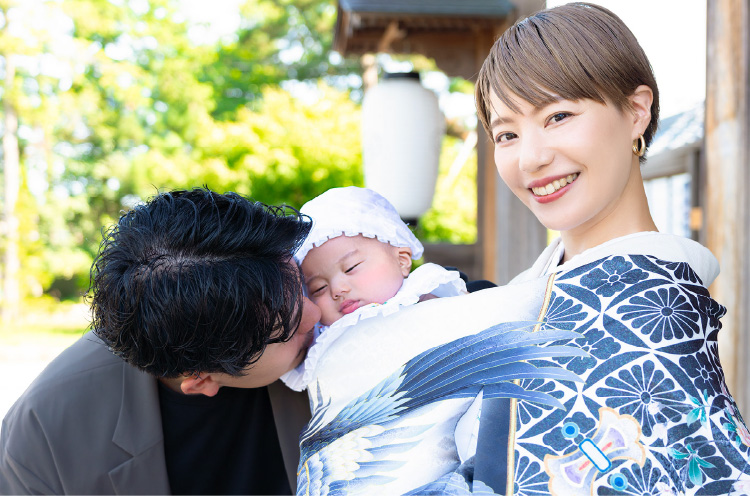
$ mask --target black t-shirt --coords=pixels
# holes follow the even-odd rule
[[[246,389],[222,387],[214,398],[203,395],[184,395],[172,390],[160,383],[159,392],[164,437],[166,464],[172,494],[264,494],[292,494],[285,470],[267,388]]]

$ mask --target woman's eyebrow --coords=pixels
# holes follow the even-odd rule
[[[497,126],[505,124],[511,123],[515,120],[511,117],[502,117],[498,116],[491,120],[490,125],[491,128],[495,128]]]
[[[565,98],[558,96],[552,96],[550,101],[532,109],[531,115],[537,115],[545,111],[548,107],[552,105],[557,104],[565,100]],[[496,116],[490,123],[490,128],[494,128],[496,126],[515,122],[515,118],[511,116],[509,117],[500,116]]]

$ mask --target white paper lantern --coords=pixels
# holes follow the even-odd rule
[[[421,85],[418,72],[387,74],[379,84],[368,90],[363,99],[362,114],[362,130],[364,173],[366,186],[380,193],[392,203],[403,219],[416,220],[430,208],[434,194],[437,177],[442,137],[445,130],[445,120],[439,107],[436,95]]]

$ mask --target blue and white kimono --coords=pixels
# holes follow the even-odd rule
[[[507,286],[485,290],[466,296],[428,301],[347,333],[338,352],[319,365],[312,421],[301,437],[302,454],[298,482],[298,494],[452,494],[591,495],[750,494],[750,434],[726,386],[718,358],[716,338],[725,309],[710,297],[706,288],[718,274],[718,264],[708,250],[689,240],[656,233],[640,233],[604,243],[558,266],[562,250],[557,244],[549,247],[532,269]],[[473,431],[477,443],[466,447],[455,443],[456,431]]]

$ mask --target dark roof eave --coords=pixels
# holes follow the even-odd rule
[[[515,8],[509,0],[463,0],[459,2],[454,0],[339,0],[339,9],[356,14],[392,14],[434,16],[489,17],[506,18]]]

